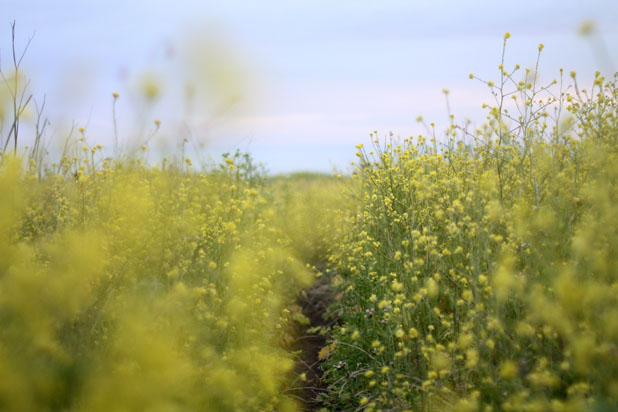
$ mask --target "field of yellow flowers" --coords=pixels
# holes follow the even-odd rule
[[[315,184],[301,179],[268,184],[251,172],[245,156],[226,157],[219,170],[205,173],[172,166],[146,167],[138,160],[115,163],[97,159],[99,148],[86,146],[72,157],[65,157],[56,170],[39,179],[35,168],[25,169],[17,158],[3,157],[0,170],[0,409],[20,411],[59,410],[107,411],[114,410],[200,410],[205,411],[296,410],[297,400],[285,394],[299,385],[294,366],[295,356],[290,352],[297,328],[305,319],[295,302],[300,291],[310,285],[314,275],[306,263],[319,254],[334,223],[325,208],[320,208],[321,220],[315,217],[319,205],[336,203],[329,189],[317,191]]]
[[[608,82],[598,72],[591,89],[581,90],[572,72],[568,88],[563,77],[543,87],[538,85],[531,70],[526,70],[521,81],[514,81],[518,66],[509,71],[500,64],[500,80],[485,82],[496,99],[483,126],[473,131],[452,121],[441,146],[432,136],[382,142],[374,136],[371,149],[358,145],[358,161],[351,193],[357,200],[356,207],[341,212],[344,232],[330,259],[331,285],[339,291],[339,298],[330,311],[339,320],[322,355],[328,389],[323,395],[324,404],[335,410],[400,411],[609,411],[618,408],[618,100],[617,77]]]
[[[326,411],[609,411],[618,409],[618,80],[597,75],[590,90],[580,89],[574,72],[544,86],[537,84],[536,71],[500,66],[499,80],[484,81],[496,103],[487,107],[487,119],[476,131],[452,118],[444,136],[433,135],[383,140],[373,133],[370,147],[359,144],[352,177],[307,175],[269,178],[255,168],[249,155],[227,154],[217,168],[205,170],[187,160],[151,165],[139,156],[105,159],[101,147],[78,138],[59,162],[47,164],[40,157],[3,152],[0,166],[0,409],[19,411],[294,411],[319,409]]]

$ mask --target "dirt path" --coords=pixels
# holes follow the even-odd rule
[[[333,302],[333,294],[328,284],[328,280],[324,278],[319,278],[313,287],[305,291],[298,303],[302,308],[303,314],[309,318],[310,324],[301,329],[295,350],[300,350],[301,354],[297,364],[297,371],[299,375],[304,373],[306,377],[306,382],[301,382],[302,386],[293,390],[292,394],[302,401],[301,411],[316,411],[323,407],[318,399],[319,395],[327,389],[322,381],[322,372],[319,366],[318,352],[325,346],[326,336],[315,333],[310,333],[312,328],[320,326],[328,326],[332,325],[332,320],[324,319],[328,306]]]

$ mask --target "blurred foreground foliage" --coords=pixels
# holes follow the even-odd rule
[[[318,258],[326,242],[334,241],[334,221],[320,204],[336,205],[331,193],[337,193],[336,183],[330,178],[318,188],[313,184],[295,185],[295,178],[267,180],[253,167],[249,156],[227,155],[217,170],[199,173],[186,164],[148,167],[138,160],[116,162],[99,158],[100,146],[85,147],[74,157],[67,157],[44,174],[32,158],[27,169],[17,157],[5,155],[0,166],[0,410],[168,410],[236,411],[241,410],[296,410],[297,401],[284,393],[294,382],[294,357],[288,349],[296,337],[294,319],[304,319],[294,303],[298,292],[312,284],[314,274],[306,262]]]

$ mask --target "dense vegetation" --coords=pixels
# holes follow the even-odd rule
[[[0,410],[192,410],[215,411],[262,410],[292,411],[316,406],[303,395],[310,387],[325,409],[381,411],[551,411],[614,410],[618,402],[618,88],[598,73],[590,90],[579,89],[575,75],[540,87],[534,70],[507,70],[501,63],[498,81],[484,81],[495,98],[484,124],[475,130],[452,119],[445,135],[382,140],[372,133],[371,150],[359,144],[353,177],[305,175],[269,178],[257,169],[248,155],[226,155],[217,169],[201,169],[189,159],[152,165],[138,156],[105,158],[100,145],[88,145],[84,135],[67,145],[62,159],[51,164],[32,148],[14,156],[8,143],[18,132],[8,133],[0,167]],[[307,365],[299,340],[320,332],[328,341],[319,351],[321,378],[316,365]],[[308,325],[307,300],[333,299],[321,325]]]
[[[618,399],[618,185],[618,92],[615,81],[607,81],[598,73],[591,91],[579,90],[572,72],[573,86],[567,91],[553,82],[545,88],[536,85],[530,70],[519,83],[501,64],[501,79],[487,84],[496,98],[496,106],[488,108],[487,122],[474,133],[453,123],[441,148],[432,136],[381,145],[376,138],[372,152],[357,145],[360,162],[355,172],[357,207],[343,212],[345,235],[330,258],[334,284],[343,295],[335,310],[342,325],[333,329],[325,367],[330,392],[325,401],[335,409],[346,410],[567,411],[612,410]]]
[[[304,263],[324,244],[321,237],[332,223],[322,207],[320,221],[312,217],[320,203],[335,204],[327,192],[315,191],[311,184],[297,184],[291,192],[283,181],[268,183],[243,175],[243,157],[227,157],[218,172],[202,173],[170,167],[146,167],[137,162],[95,165],[90,159],[98,148],[84,147],[83,156],[63,160],[60,172],[39,180],[32,171],[24,171],[18,158],[4,158],[0,172],[1,207],[0,212],[1,259],[0,278],[0,408],[4,410],[230,410],[295,410],[295,402],[283,392],[294,385],[294,356],[288,352],[297,323],[305,320],[294,300],[300,291],[311,284],[312,272]],[[310,220],[312,225],[299,226]]]

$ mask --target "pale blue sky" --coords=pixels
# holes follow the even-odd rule
[[[0,25],[0,49],[3,70],[7,70],[11,20],[17,20],[18,46],[37,31],[25,62],[36,96],[47,95],[48,114],[52,121],[49,138],[58,140],[66,133],[71,122],[87,125],[89,141],[111,146],[113,139],[111,92],[118,91],[118,125],[121,138],[147,134],[155,117],[163,122],[158,137],[167,139],[169,151],[175,151],[173,142],[183,137],[205,144],[198,155],[192,148],[192,156],[206,159],[236,148],[250,151],[273,172],[300,170],[330,171],[335,166],[343,170],[353,158],[355,143],[367,143],[372,130],[406,136],[424,133],[415,120],[419,114],[442,125],[447,117],[442,89],[449,88],[452,111],[461,119],[467,116],[478,122],[484,120],[480,104],[492,98],[485,86],[467,78],[470,71],[488,79],[496,76],[504,31],[511,31],[506,65],[531,66],[535,60],[538,42],[546,44],[541,63],[541,76],[548,80],[557,76],[559,67],[578,71],[582,79],[589,79],[595,69],[613,70],[600,60],[588,40],[577,35],[577,28],[584,19],[593,19],[614,63],[618,62],[618,2],[610,0],[574,1],[370,1],[149,1],[5,0]],[[233,86],[246,95],[242,102],[213,114],[218,101],[204,97],[190,109],[183,101],[185,81],[208,72],[212,59],[219,59],[239,73]],[[137,89],[145,74],[162,83],[161,101],[148,108],[139,101]],[[153,153],[160,146],[153,143]]]

